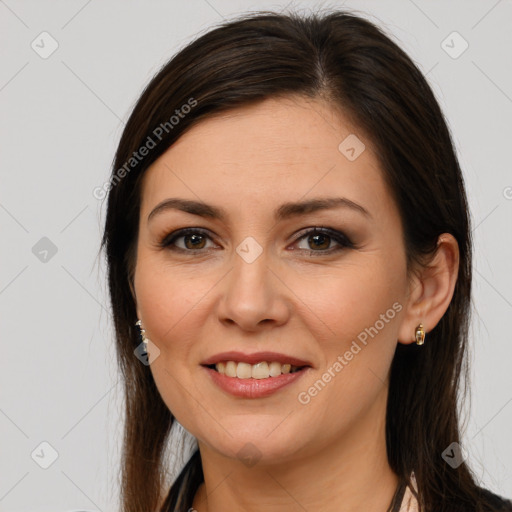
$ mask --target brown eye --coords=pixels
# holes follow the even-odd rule
[[[311,253],[330,253],[339,251],[345,248],[353,248],[354,246],[347,236],[340,232],[335,230],[322,228],[315,228],[307,232],[298,238],[296,242],[299,242],[306,239],[308,247],[299,249],[308,251]],[[339,247],[330,247],[333,240]]]
[[[168,235],[161,241],[159,245],[166,248],[189,252],[199,251],[205,249],[205,247],[207,240],[211,240],[210,236],[205,232],[201,230],[193,228],[186,228],[188,229],[179,230]],[[176,243],[183,238],[183,243]]]
[[[328,249],[330,244],[331,239],[328,235],[322,234],[317,234],[313,235],[308,235],[307,240],[313,244],[312,249]]]
[[[185,242],[184,241],[185,246],[189,249],[200,249],[204,248],[204,246],[205,238],[201,235],[194,234],[190,235],[185,235],[179,238],[183,238]]]

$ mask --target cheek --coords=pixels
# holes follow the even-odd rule
[[[339,427],[339,422],[349,421],[364,409],[371,406],[382,391],[396,347],[400,313],[403,308],[403,280],[390,277],[401,275],[398,266],[392,269],[387,259],[368,257],[364,263],[347,266],[329,279],[325,276],[318,281],[315,288],[303,286],[298,294],[310,308],[303,318],[310,318],[307,328],[316,339],[323,366],[319,380],[317,375],[301,388],[314,402],[315,418],[323,417],[323,409],[333,411],[329,404],[335,404],[345,411],[345,419],[323,418],[334,430]],[[317,389],[322,391],[315,395]]]
[[[363,263],[347,265],[335,272],[311,280],[301,277],[296,280],[294,290],[305,305],[303,314],[312,320],[309,327],[316,332],[318,341],[324,343],[324,347],[334,349],[342,349],[353,340],[358,338],[364,340],[367,330],[375,326],[386,337],[393,334],[397,329],[397,316],[402,307],[404,284],[402,279],[392,277],[401,275],[402,270],[390,266],[383,258],[366,258]]]
[[[135,273],[135,286],[139,312],[145,326],[148,337],[152,337],[157,344],[164,345],[160,349],[165,348],[166,341],[175,337],[174,333],[179,330],[184,319],[191,313],[208,291],[209,285],[205,279],[194,279],[190,272],[184,271],[178,266],[172,266],[165,263],[160,255],[149,254],[145,251],[141,250]]]
[[[400,275],[398,267],[393,270],[384,258],[367,258],[364,264],[352,265],[337,273],[335,278],[318,280],[316,289],[304,286],[298,294],[309,307],[302,319],[309,318],[309,323],[306,328],[312,333],[318,343],[318,348],[322,355],[321,375],[317,375],[303,386],[303,391],[307,393],[311,388],[316,418],[322,418],[323,410],[332,412],[330,405],[337,404],[345,413],[344,418],[335,419],[328,415],[324,419],[334,430],[343,422],[355,417],[364,409],[370,406],[382,391],[396,347],[400,313],[403,308],[403,280],[389,277],[395,275]],[[312,388],[323,389],[318,394]]]
[[[192,367],[198,364],[198,356],[194,357],[194,350],[197,350],[197,342],[202,324],[197,315],[201,309],[204,298],[215,282],[204,278],[196,279],[175,267],[171,268],[149,256],[145,259],[142,255],[138,262],[135,277],[135,285],[139,312],[146,330],[146,336],[159,348],[160,354],[149,367],[156,385],[164,402],[180,423],[193,430],[194,423],[190,418],[201,417],[201,390],[197,389],[195,379],[190,377],[197,368]]]
[[[200,360],[204,355],[204,346],[200,343],[202,339],[209,339],[208,332],[204,335],[206,322],[211,320],[212,309],[209,300],[216,284],[222,276],[204,271],[199,276],[197,271],[178,265],[169,265],[156,255],[142,252],[138,263],[135,276],[135,284],[140,314],[148,337],[161,351],[150,367],[157,386],[162,391],[162,395],[170,409],[179,408],[179,403],[183,401],[184,394],[179,384],[187,382],[187,389],[194,394],[195,381],[192,375],[197,371]]]

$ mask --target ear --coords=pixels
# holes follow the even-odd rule
[[[430,262],[416,270],[410,280],[408,301],[403,319],[398,334],[398,342],[408,344],[415,341],[415,329],[421,323],[426,334],[432,330],[438,323],[447,310],[452,298],[457,278],[459,265],[459,250],[457,242],[451,234],[445,233],[439,236],[435,253]]]

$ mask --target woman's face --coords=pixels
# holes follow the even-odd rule
[[[148,337],[161,351],[150,367],[161,396],[177,420],[207,448],[227,457],[253,456],[264,461],[290,460],[349,442],[352,436],[383,431],[389,371],[407,301],[408,285],[401,221],[369,141],[332,108],[321,101],[289,98],[271,99],[203,121],[186,133],[152,165],[144,176],[134,285],[138,312]],[[178,203],[154,210],[170,198],[206,204],[194,214],[181,208]],[[240,376],[226,376],[204,365],[212,361],[234,360],[225,366]],[[295,358],[308,366],[296,373],[287,373],[286,361]],[[236,363],[258,352],[273,352],[277,354],[256,355],[252,361],[272,363],[253,366]],[[329,207],[295,206],[316,200],[333,201]],[[233,350],[243,355],[218,355]],[[310,233],[316,227],[324,230],[319,233]],[[177,233],[187,227],[190,233]]]

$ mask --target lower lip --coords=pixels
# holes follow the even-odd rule
[[[250,398],[260,398],[268,396],[289,385],[301,378],[309,369],[308,367],[294,373],[282,374],[280,376],[261,379],[256,379],[252,378],[246,379],[241,379],[237,377],[229,377],[214,370],[207,367],[203,367],[209,374],[214,383],[223,390],[237,397]]]

